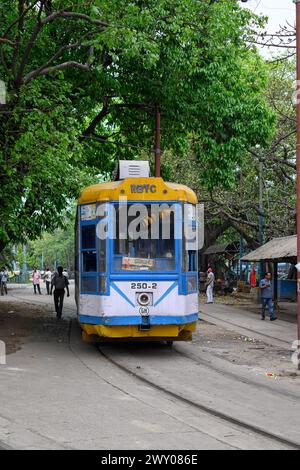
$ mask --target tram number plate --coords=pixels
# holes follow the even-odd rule
[[[149,284],[145,282],[143,283],[139,283],[140,282],[136,283],[131,283],[131,289],[139,290],[152,289],[157,289],[157,283],[149,283]]]
[[[149,314],[149,308],[147,307],[140,307],[139,309],[139,313],[143,316],[148,316]]]

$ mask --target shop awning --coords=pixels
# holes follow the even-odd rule
[[[275,238],[253,251],[243,257],[241,261],[252,262],[264,261],[279,262],[288,262],[292,263],[296,262],[297,256],[297,235],[287,237]]]

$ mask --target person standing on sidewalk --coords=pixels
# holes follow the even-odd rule
[[[67,278],[63,273],[63,268],[62,266],[58,266],[57,271],[54,275],[51,282],[51,288],[50,295],[52,295],[52,291],[54,286],[54,301],[56,313],[58,318],[60,319],[62,315],[63,303],[65,292],[65,287],[67,290],[67,296],[68,298],[70,296],[69,291],[69,282]]]
[[[215,279],[215,276],[211,267],[209,267],[207,273],[206,288],[207,302],[205,303],[209,304],[213,303],[213,291]]]
[[[35,291],[38,289],[38,292],[41,295],[40,283],[41,275],[39,271],[38,271],[36,267],[35,267],[32,275],[32,279],[34,291],[34,294],[38,293]]]
[[[44,279],[44,280],[46,284],[47,294],[48,295],[50,295],[50,289],[51,285],[52,273],[50,269],[48,268],[47,267],[45,272]]]
[[[261,291],[262,311],[262,313],[261,320],[265,320],[265,313],[266,307],[268,304],[270,319],[270,321],[274,321],[278,318],[274,316],[273,302],[272,299],[273,296],[272,293],[271,276],[272,278],[271,273],[266,273],[264,277],[260,282],[259,286]]]
[[[3,297],[4,293],[7,295],[7,286],[8,276],[8,272],[5,266],[1,269],[0,276],[1,294]]]

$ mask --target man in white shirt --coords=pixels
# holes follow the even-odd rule
[[[206,288],[207,302],[205,303],[209,304],[213,303],[213,291],[215,279],[215,276],[213,272],[212,268],[209,268],[207,272]]]
[[[50,269],[48,267],[45,272],[44,278],[45,284],[46,282],[47,295],[50,295],[50,290],[52,277],[52,273]]]
[[[7,295],[7,286],[8,276],[8,272],[5,266],[1,269],[0,276],[1,294],[3,297],[4,293]]]

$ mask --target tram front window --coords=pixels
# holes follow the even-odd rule
[[[175,250],[174,227],[174,210],[169,209],[168,204],[161,206],[157,204],[149,204],[142,207],[138,204],[130,204],[123,206],[115,205],[115,228],[114,251],[114,271],[121,271],[129,270],[140,271],[175,271]],[[122,211],[127,210],[127,223],[122,223]]]

